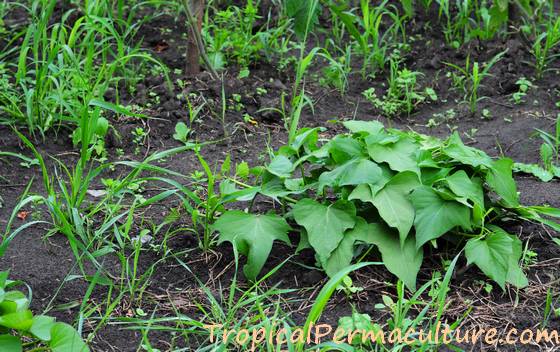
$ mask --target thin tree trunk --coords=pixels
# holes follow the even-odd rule
[[[190,31],[188,41],[186,66],[185,73],[188,75],[194,75],[200,72],[200,59],[203,60],[206,67],[212,78],[216,79],[218,78],[218,74],[212,65],[206,53],[204,42],[201,35],[202,22],[205,6],[205,0],[183,0],[184,7],[186,12]]]
[[[201,54],[199,50],[199,43],[197,43],[197,34],[201,33],[202,25],[202,21],[204,10],[204,0],[192,0],[188,1],[185,1],[185,6],[190,6],[192,16],[196,23],[189,23],[190,32],[188,36],[187,51],[187,57],[185,71],[186,75],[197,75],[200,71],[200,60]],[[193,31],[195,30],[199,31],[196,33]]]

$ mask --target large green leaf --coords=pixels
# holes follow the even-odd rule
[[[323,204],[308,198],[298,201],[294,206],[292,211],[295,221],[306,229],[308,236],[309,243],[318,255],[321,263],[325,263],[333,251],[338,247],[344,236],[345,231],[354,227],[356,223],[356,211],[352,203],[344,201],[338,201],[329,205]]]
[[[394,176],[373,198],[372,202],[385,222],[390,226],[398,229],[401,244],[403,244],[414,222],[415,214],[415,210],[409,198],[410,191],[421,185],[415,172],[405,171]]]
[[[361,184],[356,186],[348,196],[348,200],[360,200],[363,202],[368,202],[373,204],[373,200],[375,195],[380,190],[389,182],[394,175],[394,172],[389,169],[388,166],[381,164],[379,166],[382,172],[380,177],[376,183],[372,184]]]
[[[371,224],[369,224],[362,218],[358,217],[354,228],[350,230],[346,231],[342,240],[339,245],[331,254],[324,266],[326,273],[331,277],[338,272],[351,264],[354,254],[354,247],[356,242],[361,242],[371,244],[373,243],[373,239],[376,235],[375,231],[376,227]]]
[[[237,210],[233,210],[225,212],[215,223],[212,228],[220,233],[219,239],[219,243],[226,241],[230,242],[241,253],[247,256],[247,263],[244,268],[244,275],[251,280],[255,279],[264,265],[270,253],[274,240],[278,240],[291,244],[287,235],[290,227],[282,217],[272,214],[261,215],[255,214],[250,214]]]
[[[458,196],[466,198],[470,200],[475,204],[477,204],[482,207],[484,207],[484,197],[482,185],[480,179],[476,178],[470,179],[464,170],[460,170],[448,176],[444,179],[453,193],[454,193]]]
[[[547,182],[551,181],[554,177],[553,173],[547,170],[536,164],[514,163],[514,172],[521,172],[534,175],[542,181]]]
[[[51,330],[51,338],[49,346],[52,350],[52,352],[89,352],[89,349],[80,336],[76,330],[71,326],[65,323],[60,322],[54,324]]]
[[[342,186],[365,184],[373,184],[379,181],[382,176],[382,170],[377,164],[367,159],[360,159],[356,160],[352,160],[336,168],[331,171],[322,173],[319,178],[318,192],[321,193],[325,186],[337,187]]]
[[[12,329],[23,331],[27,331],[32,325],[32,320],[33,316],[31,310],[22,310],[11,313],[0,315],[0,325],[7,328]]]
[[[0,310],[4,313],[14,312],[27,309],[29,305],[29,301],[26,295],[19,291],[8,291],[4,293],[4,300],[0,304]]]
[[[310,32],[318,21],[318,16],[320,7],[319,5],[319,1],[315,0],[285,0],[285,6],[287,15],[294,20],[294,31],[299,38],[303,38],[308,30]]]
[[[33,323],[29,331],[31,333],[38,338],[43,341],[49,341],[51,338],[51,330],[55,323],[55,319],[52,317],[41,315],[33,317]]]
[[[458,133],[454,132],[452,136],[449,138],[447,146],[442,150],[445,154],[455,160],[464,164],[470,165],[474,167],[485,166],[491,169],[492,165],[492,160],[487,154],[480,150],[470,147],[464,145]]]
[[[465,247],[465,253],[467,258],[468,264],[474,263],[489,277],[496,282],[503,289],[505,289],[505,283],[510,282],[519,287],[527,286],[527,280],[519,268],[518,261],[521,254],[521,243],[518,239],[510,235],[498,227],[492,226],[489,234],[480,238],[475,238],[468,241]]]
[[[16,337],[11,335],[3,334],[5,335],[0,335],[0,351],[5,352],[22,352],[23,350],[22,344],[19,338]]]
[[[497,195],[501,197],[503,205],[509,208],[514,208],[519,206],[519,198],[517,191],[516,184],[512,176],[513,161],[507,158],[503,158],[494,162],[486,177],[486,181],[491,188]]]
[[[403,281],[406,286],[412,290],[416,290],[416,278],[421,266],[423,258],[423,248],[416,248],[416,243],[412,237],[407,238],[402,246],[398,235],[385,226],[380,224],[372,224],[370,229],[375,235],[371,237],[372,242],[377,246],[382,256],[383,263],[389,271]]]
[[[473,214],[473,222],[477,225],[482,224],[485,210],[483,187],[480,179],[476,177],[472,179],[469,178],[465,171],[460,170],[445,178],[446,183],[454,194],[460,197],[466,198],[472,202]]]
[[[269,172],[279,177],[286,178],[290,177],[294,167],[292,161],[287,157],[283,155],[276,155],[268,166],[267,169]]]
[[[363,144],[359,141],[353,138],[345,136],[337,136],[331,140],[328,144],[328,151],[332,158],[337,164],[341,164],[345,162],[349,161],[353,159],[359,159],[366,158],[368,155]]]
[[[410,197],[416,211],[416,216],[414,221],[414,225],[416,230],[416,246],[419,248],[428,241],[439,237],[455,227],[460,226],[466,229],[470,229],[471,227],[469,208],[453,200],[443,200],[432,188],[425,186],[421,186],[413,191]]]
[[[419,174],[420,172],[416,156],[419,146],[409,138],[402,138],[394,143],[383,144],[377,143],[370,143],[367,147],[369,155],[373,160],[379,163],[386,162],[393,171],[412,171]]]
[[[349,121],[342,122],[344,126],[353,133],[365,132],[371,135],[379,134],[383,129],[384,131],[384,127],[382,123],[378,121],[362,121],[353,120]]]

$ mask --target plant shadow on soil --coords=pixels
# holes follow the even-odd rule
[[[362,96],[363,91],[372,86],[380,86],[385,79],[363,80],[358,73],[352,76],[347,94],[343,98],[334,90],[309,82],[305,88],[315,103],[315,112],[305,111],[301,121],[302,126],[323,126],[327,128],[321,137],[331,137],[343,131],[342,126],[329,121],[347,119],[378,120],[391,127],[409,129],[444,138],[453,130],[471,134],[473,127],[479,131],[470,139],[466,139],[469,145],[483,150],[493,157],[502,154],[519,162],[538,162],[540,141],[531,137],[535,128],[551,131],[557,113],[555,89],[560,88],[560,78],[556,72],[535,83],[522,105],[514,105],[510,100],[517,78],[532,76],[532,69],[523,61],[530,61],[530,56],[518,39],[496,40],[486,43],[474,43],[461,55],[447,48],[437,30],[423,32],[424,19],[420,16],[413,27],[411,35],[423,33],[424,38],[413,43],[405,65],[424,74],[423,80],[434,87],[440,99],[437,103],[422,106],[410,116],[389,120],[377,114]],[[252,68],[249,78],[238,79],[235,69],[224,73],[225,95],[240,94],[244,106],[241,111],[228,111],[225,122],[231,136],[224,140],[222,123],[207,111],[221,104],[221,82],[209,80],[204,73],[188,81],[187,90],[205,97],[210,109],[206,109],[201,123],[194,125],[192,138],[201,141],[219,141],[202,148],[202,155],[212,162],[224,160],[229,153],[233,162],[246,161],[252,166],[267,162],[257,151],[280,147],[288,139],[279,116],[258,111],[278,103],[281,93],[290,94],[292,73],[277,71],[274,66],[260,64]],[[541,323],[547,289],[559,290],[560,247],[551,242],[547,229],[528,223],[515,222],[505,228],[518,236],[537,254],[538,262],[528,267],[529,287],[518,292],[509,287],[505,293],[496,287],[488,294],[480,282],[485,277],[474,268],[465,269],[454,277],[449,298],[452,302],[445,318],[458,319],[470,305],[474,308],[464,325],[487,324],[496,327],[514,326],[519,329],[534,327]],[[59,234],[43,240],[47,228],[36,226],[17,236],[0,262],[0,268],[10,269],[11,278],[24,280],[33,290],[32,306],[37,312],[45,309],[54,296],[53,306],[65,306],[69,308],[49,312],[64,321],[72,323],[88,285],[79,279],[65,282],[61,291],[55,295],[68,274],[77,274],[72,269],[75,261],[65,238]],[[121,91],[125,103],[141,103],[149,99],[149,91],[157,92],[161,103],[145,113],[158,119],[140,121],[129,119],[111,121],[123,139],[109,138],[107,143],[110,160],[116,157],[116,148],[124,149],[123,159],[140,159],[134,152],[131,131],[138,126],[149,130],[149,144],[144,145],[142,154],[180,145],[172,137],[176,122],[187,120],[183,101],[177,98],[181,88],[169,93],[162,78],[150,76],[138,84],[134,95]],[[198,315],[194,302],[203,303],[205,299],[194,276],[174,261],[170,260],[157,266],[144,295],[143,309],[158,307],[158,314],[175,314],[168,306],[171,301],[186,315]],[[480,103],[480,110],[488,109],[491,119],[471,115],[466,108],[455,102],[461,98],[442,73],[443,61],[462,63],[469,51],[473,59],[484,62],[508,47],[508,54],[496,65],[481,94],[488,97]],[[181,258],[216,295],[227,287],[234,275],[233,256],[230,245],[219,246],[211,253],[201,253],[192,234],[184,233],[170,240],[169,247],[174,251],[191,250]],[[350,299],[361,313],[371,314],[373,321],[385,321],[387,313],[374,308],[383,293],[394,297],[395,291],[385,284],[396,280],[381,267],[370,267],[355,272],[354,285],[365,289]],[[0,210],[0,225],[4,226],[27,183],[34,178],[33,192],[41,192],[39,168],[22,168],[16,162],[2,159],[0,163],[0,196],[4,203]],[[313,253],[305,251],[290,260],[267,284],[290,288],[317,288],[327,280],[323,272],[300,267],[314,265]],[[173,22],[164,15],[144,26],[139,34],[147,39],[143,44],[149,49],[162,42],[172,43],[171,49],[155,54],[172,68],[182,68],[184,43],[180,26],[163,34],[159,29]],[[560,184],[555,180],[545,184],[527,175],[515,175],[522,202],[528,205],[547,204],[560,208]],[[141,338],[141,333],[110,324],[97,333],[92,348],[96,351],[136,351]],[[38,146],[42,154],[54,156],[71,166],[77,158],[67,131],[59,131],[55,141]],[[344,294],[336,294],[322,317],[321,322],[336,324],[338,318],[351,313],[351,307]],[[195,156],[189,152],[172,157],[163,165],[183,174],[189,174],[200,168]],[[427,256],[418,280],[422,283],[430,279],[433,271],[442,270],[443,253],[435,251]],[[31,155],[8,128],[0,126],[0,143],[4,150]],[[288,307],[296,323],[302,323],[314,290],[310,289],[296,306]],[[284,261],[289,250],[276,243],[264,271]],[[425,127],[434,113],[442,113],[454,108],[457,117],[431,128]],[[160,221],[175,204],[159,204],[145,212],[155,222]],[[152,346],[166,350],[169,333],[149,332]],[[158,253],[146,251],[141,254],[141,266],[145,269],[158,260]],[[135,307],[124,303],[114,313],[115,318],[131,316]],[[97,287],[89,300],[101,302],[107,293],[103,287]],[[255,117],[257,124],[248,124],[242,119],[245,112]],[[29,216],[49,217],[40,208]],[[548,327],[560,329],[560,321],[553,319]],[[256,87],[264,87],[268,91],[263,96],[256,94]],[[256,204],[260,209],[269,209],[270,204]],[[19,226],[28,220],[15,220]]]

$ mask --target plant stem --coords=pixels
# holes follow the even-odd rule
[[[192,7],[196,12],[196,20],[188,0],[183,0],[184,9],[187,16],[188,24],[191,31],[191,35],[189,38],[189,44],[187,56],[187,62],[186,73],[191,75],[199,73],[200,69],[198,62],[199,57],[201,57],[213,79],[218,79],[218,74],[211,64],[206,52],[203,40],[200,33],[202,24],[202,15],[205,3],[204,0],[190,0],[193,6]]]

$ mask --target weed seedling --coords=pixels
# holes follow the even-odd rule
[[[526,77],[521,77],[520,79],[515,82],[518,86],[518,91],[512,94],[512,100],[513,100],[515,104],[520,104],[523,102],[523,98],[526,96],[529,89],[533,88],[534,86],[531,81],[525,78]]]
[[[136,155],[140,154],[141,148],[144,144],[147,136],[149,134],[141,127],[136,127],[132,132],[133,140],[134,146],[135,144],[134,154],[137,154]]]
[[[455,69],[459,73],[461,78],[453,81],[463,90],[465,95],[464,98],[469,104],[470,110],[473,115],[478,109],[478,102],[485,97],[479,97],[478,92],[484,78],[490,76],[489,70],[503,57],[507,50],[500,53],[495,56],[485,65],[481,69],[478,62],[471,63],[470,56],[467,57],[464,68],[451,63],[444,63],[447,65]]]
[[[532,47],[531,53],[535,60],[534,64],[537,78],[542,78],[543,74],[547,69],[552,61],[560,55],[560,54],[553,54],[552,49],[556,47],[560,42],[560,18],[556,18],[556,21],[548,21],[543,32],[538,35]]]
[[[381,98],[377,95],[373,87],[363,92],[363,96],[375,107],[380,110],[385,114],[392,117],[404,113],[410,114],[414,110],[416,106],[423,102],[428,98],[433,101],[437,101],[437,95],[433,89],[428,87],[423,91],[418,89],[417,78],[422,73],[411,71],[405,68],[401,70],[397,61],[391,61],[391,66],[390,75],[388,83],[388,88],[386,94]]]
[[[554,178],[560,178],[560,113],[556,120],[555,129],[554,133],[549,133],[540,129],[536,129],[538,135],[543,141],[540,147],[540,157],[542,166],[537,164],[514,163],[515,171],[532,174],[540,179],[541,181],[546,182],[550,181]]]

